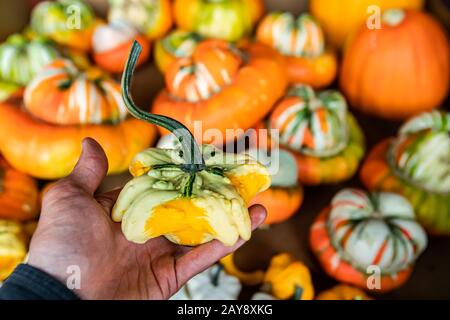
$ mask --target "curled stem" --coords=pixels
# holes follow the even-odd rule
[[[185,162],[182,169],[187,172],[194,173],[203,170],[205,166],[204,160],[199,147],[196,142],[192,134],[183,124],[176,120],[165,116],[152,114],[144,111],[135,105],[131,96],[131,83],[136,64],[142,50],[141,45],[136,41],[134,41],[123,72],[121,87],[123,100],[129,112],[138,119],[163,127],[173,133],[181,143],[182,156]]]

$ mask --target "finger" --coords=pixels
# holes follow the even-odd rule
[[[107,213],[110,213],[120,193],[121,189],[122,188],[120,188],[98,195],[96,195],[95,198],[99,204],[103,206]]]
[[[222,258],[234,251],[244,244],[244,240],[240,239],[233,247],[226,247],[220,241],[215,240],[192,249],[177,260],[176,268],[177,276],[180,284],[182,284],[197,274],[205,270]],[[265,219],[266,215],[266,211],[264,207],[260,205],[254,205],[249,209],[252,225],[252,230],[255,230]]]
[[[66,179],[67,180],[72,182],[90,194],[93,194],[107,174],[108,166],[107,158],[101,146],[93,139],[89,138],[85,138],[82,142],[82,152],[79,159],[72,172]]]

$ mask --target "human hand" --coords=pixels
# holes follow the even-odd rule
[[[45,194],[39,224],[31,242],[28,263],[46,272],[65,283],[70,275],[68,271],[70,266],[80,267],[80,289],[74,291],[83,299],[166,299],[178,291],[185,282],[243,244],[242,239],[233,247],[226,247],[216,240],[194,248],[175,245],[163,237],[152,239],[143,244],[137,244],[127,241],[122,233],[120,224],[112,221],[110,217],[111,210],[119,193],[118,190],[100,195],[93,194],[106,175],[108,166],[106,156],[98,143],[91,139],[84,139],[83,144],[83,151],[77,164],[72,173],[52,186]],[[262,223],[266,214],[265,209],[260,206],[253,206],[250,210],[253,230]]]

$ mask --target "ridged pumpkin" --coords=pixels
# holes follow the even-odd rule
[[[57,58],[59,54],[55,47],[48,41],[42,38],[37,38],[29,41],[25,36],[18,34],[9,36],[6,42],[0,45],[0,80],[4,82],[22,86],[26,86],[29,82],[43,67]]]
[[[93,58],[96,64],[107,71],[114,73],[121,73],[123,70],[131,47],[134,40],[138,41],[142,47],[142,53],[138,62],[138,65],[143,64],[148,58],[150,54],[150,42],[146,37],[138,33],[138,32],[134,27],[123,21],[113,21],[108,24],[100,25],[94,30],[92,40],[93,54]]]
[[[201,41],[202,37],[196,33],[182,30],[174,30],[163,38],[158,40],[155,45],[154,54],[155,60],[158,67],[161,72],[165,74],[171,64],[178,58],[187,57],[192,56],[199,42]]]
[[[53,124],[65,125],[84,124],[99,124],[107,122],[117,123],[125,119],[128,113],[122,99],[120,85],[107,77],[99,70],[94,68],[85,72],[79,70],[70,60],[58,59],[41,70],[26,88],[24,96],[24,105],[27,111],[36,117]]]
[[[313,17],[308,14],[303,14],[296,18],[289,12],[275,12],[267,15],[261,22],[258,27],[256,36],[257,40],[276,49],[284,56],[289,77],[289,81],[294,84],[307,84],[316,88],[325,87],[332,83],[336,76],[337,72],[337,58],[335,53],[331,50],[325,47],[325,40],[322,30]]]
[[[371,30],[364,26],[356,34],[345,52],[341,70],[340,85],[350,104],[355,108],[372,115],[390,119],[404,119],[424,111],[429,111],[439,106],[448,94],[450,82],[450,51],[449,42],[444,30],[434,18],[422,12],[397,10],[388,10],[383,14],[381,29],[377,30]]]
[[[365,186],[371,190],[378,190],[398,192],[404,195],[413,204],[418,221],[429,231],[435,234],[450,235],[450,127],[450,113],[434,111],[430,113],[425,113],[413,118],[403,126],[397,138],[386,140],[378,144],[369,154],[362,167],[360,174],[361,179]]]
[[[152,112],[176,119],[185,125],[190,131],[195,133],[197,139],[202,139],[200,135],[210,128],[220,135],[210,139],[231,140],[236,138],[235,134],[230,135],[226,133],[227,129],[240,129],[245,130],[251,127],[267,115],[274,103],[283,93],[287,84],[286,75],[280,61],[280,56],[273,50],[265,45],[254,43],[246,45],[240,49],[221,40],[207,40],[200,43],[195,50],[193,56],[177,59],[170,67],[166,74],[166,89],[161,92],[153,103]],[[194,121],[200,121],[201,127],[196,129]],[[205,138],[203,141],[208,143],[212,142]],[[161,133],[168,133],[165,129]]]
[[[91,39],[93,31],[98,22],[93,11],[84,1],[78,0],[58,0],[56,1],[43,1],[36,5],[32,12],[30,25],[33,31],[40,35],[48,37],[60,44],[66,46],[76,49],[87,51],[91,49]]]
[[[172,27],[172,6],[170,0],[109,0],[110,5],[108,17],[109,21],[126,21],[132,25],[141,33],[145,35],[149,39],[156,39],[162,37]]]
[[[359,288],[343,284],[339,284],[332,288],[322,292],[317,295],[316,300],[374,300],[368,296],[365,292],[360,289]]]
[[[267,216],[264,222],[267,225],[279,223],[288,219],[297,213],[303,201],[303,189],[297,182],[298,170],[295,157],[289,151],[281,149],[276,152],[269,155],[270,150],[262,149],[250,149],[248,152],[262,163],[267,166],[272,176],[272,183],[269,189],[256,195],[250,202],[250,205],[257,204],[263,205],[267,211]]]
[[[23,173],[18,171],[11,167],[1,155],[0,158],[0,219],[7,219],[23,221],[34,218],[38,213],[38,193],[37,184],[35,180]]]
[[[17,265],[24,261],[27,251],[27,237],[23,231],[21,223],[5,220],[0,220],[0,281],[5,280],[10,275]]]
[[[206,37],[221,39],[229,41],[237,41],[245,36],[250,34],[255,23],[262,15],[264,11],[263,0],[201,0],[174,0],[174,16],[177,26],[181,29],[196,32]]]
[[[333,46],[340,48],[344,45],[348,37],[361,26],[363,25],[373,12],[368,12],[369,6],[376,6],[382,10],[393,8],[416,9],[421,9],[424,4],[425,0],[310,0],[310,12],[316,17],[323,27],[327,38]]]
[[[271,295],[277,299],[283,300],[287,300],[291,299],[296,300],[312,300],[314,296],[314,289],[309,269],[301,262],[296,260],[294,257],[287,253],[282,253],[273,257],[267,270],[264,277],[264,283],[263,287],[266,287]]]
[[[279,144],[293,151],[297,161],[298,171],[298,178],[302,184],[313,185],[328,183],[335,183],[343,181],[354,175],[363,156],[365,148],[363,134],[356,121],[347,110],[347,105],[344,97],[337,91],[324,91],[316,94],[312,88],[307,86],[295,86],[290,89],[285,97],[279,101],[269,119],[269,128],[279,130]]]
[[[332,200],[331,204],[320,213],[311,227],[310,238],[310,244],[313,251],[326,273],[339,281],[353,285],[365,290],[370,289],[368,281],[372,274],[368,268],[372,266],[378,267],[380,272],[379,287],[374,289],[381,292],[386,292],[398,288],[406,282],[412,271],[413,265],[427,245],[427,238],[423,229],[414,219],[414,212],[413,208],[406,198],[394,193],[378,193],[368,194],[361,190],[355,189],[344,189],[336,194]]]

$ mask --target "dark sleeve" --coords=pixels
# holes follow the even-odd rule
[[[20,264],[14,271],[3,284],[3,285],[0,289],[0,300],[77,300],[79,299],[74,292],[70,290],[63,284],[48,274],[36,268],[26,264]]]

